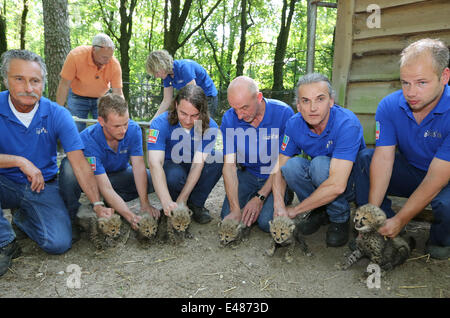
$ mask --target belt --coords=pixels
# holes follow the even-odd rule
[[[47,183],[51,183],[57,180],[57,175],[54,175],[53,177],[46,181],[44,182]]]

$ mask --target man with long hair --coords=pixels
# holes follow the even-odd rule
[[[177,94],[168,110],[157,117],[151,123],[148,139],[148,160],[154,188],[166,215],[180,203],[186,204],[193,212],[193,219],[197,222],[202,224],[211,221],[210,213],[204,206],[206,199],[221,176],[222,160],[211,162],[210,158],[221,158],[221,154],[214,150],[218,129],[218,125],[209,115],[206,96],[201,87],[193,84],[189,84],[181,89]]]

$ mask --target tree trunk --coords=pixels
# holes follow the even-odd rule
[[[67,55],[71,51],[70,35],[70,31],[68,23],[68,0],[42,0],[43,6],[44,33],[45,39],[45,58],[48,74],[48,98],[55,101],[56,93],[60,78],[59,74],[61,70]]]
[[[129,99],[129,93],[130,71],[129,61],[130,59],[129,55],[130,41],[132,34],[132,22],[134,10],[137,4],[137,0],[131,0],[129,8],[127,8],[127,4],[128,0],[120,0],[120,8],[119,10],[121,19],[120,32],[119,44],[120,46],[121,60],[120,62],[122,70],[122,77],[124,98],[128,101]],[[127,15],[127,9],[129,9],[129,12]]]
[[[278,36],[277,41],[274,59],[273,74],[273,79],[272,96],[275,98],[282,99],[284,87],[283,82],[283,76],[284,60],[289,37],[290,28],[297,0],[290,0],[289,8],[289,12],[287,16],[286,16],[288,5],[287,0],[284,0],[283,3],[281,23],[280,31]]]
[[[6,23],[6,19],[2,12],[0,12],[0,56],[5,52],[7,51],[7,40],[6,27],[7,27]],[[6,89],[6,88],[2,79],[0,82],[0,87],[2,91]]]
[[[247,17],[247,0],[241,0],[241,27],[240,46],[238,54],[236,61],[236,77],[243,75],[244,65],[245,48],[246,44],[246,33],[248,28]]]
[[[198,25],[181,40],[180,39],[180,35],[181,35],[192,5],[192,0],[185,0],[182,10],[180,0],[166,0],[165,2],[164,15],[164,48],[174,57],[177,50],[185,44],[202,26],[217,7],[222,0],[218,0],[210,10],[206,16],[202,17]],[[168,10],[169,1],[170,1],[170,18],[169,27],[167,27],[168,17]]]
[[[23,9],[21,18],[20,33],[20,49],[23,50],[25,49],[25,45],[26,25],[26,20],[28,12],[28,0],[23,0]]]
[[[135,8],[137,4],[137,0],[120,0],[119,15],[120,13],[120,36],[117,36],[112,23],[114,20],[114,12],[108,12],[104,9],[102,0],[97,0],[102,12],[102,17],[108,29],[110,37],[116,39],[119,44],[120,58],[120,63],[122,71],[123,92],[125,100],[129,101],[129,92],[130,70],[129,63],[130,59],[129,55],[130,41],[132,34],[132,21]],[[130,115],[135,113],[129,108]],[[130,3],[128,8],[128,2]]]

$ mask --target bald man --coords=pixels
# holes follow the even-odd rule
[[[221,218],[231,218],[242,222],[249,226],[257,222],[259,227],[265,232],[269,232],[269,222],[273,217],[273,197],[271,193],[272,181],[271,170],[276,166],[280,145],[284,134],[285,124],[294,113],[291,107],[285,103],[277,100],[264,98],[254,80],[248,77],[242,76],[233,80],[228,87],[228,101],[231,107],[224,115],[222,119],[221,129],[223,137],[224,156],[223,177],[226,192],[226,196],[221,213]],[[288,192],[285,197],[288,202]]]

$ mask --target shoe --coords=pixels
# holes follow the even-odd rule
[[[192,218],[195,219],[193,220],[200,224],[205,224],[211,221],[212,219],[208,210],[204,207],[199,207],[192,204],[188,204],[188,208],[193,212]]]
[[[13,241],[4,247],[0,248],[0,276],[3,276],[11,265],[12,263],[12,259],[19,257],[21,253],[21,249],[19,245],[17,244],[16,240],[13,240]]]
[[[14,233],[15,231],[16,240],[22,240],[28,238],[28,235],[23,231],[13,222],[12,221],[12,226]]]
[[[294,199],[294,193],[291,189],[287,188],[287,195],[288,199],[286,204],[287,206],[291,205]]]
[[[430,254],[430,257],[435,259],[444,260],[450,259],[450,246],[442,246],[434,245],[427,241],[425,249],[426,254]]]
[[[311,211],[306,217],[299,225],[299,229],[301,233],[305,235],[309,235],[314,233],[319,229],[321,225],[323,225],[327,224],[328,220],[328,216],[326,212],[326,208],[325,207],[321,207],[319,208]]]
[[[73,244],[80,240],[81,237],[80,230],[79,226],[76,224],[72,223],[72,244]]]
[[[327,246],[335,247],[339,247],[344,245],[348,242],[349,236],[349,222],[347,219],[347,221],[343,223],[339,223],[331,222],[326,234],[326,242]]]

